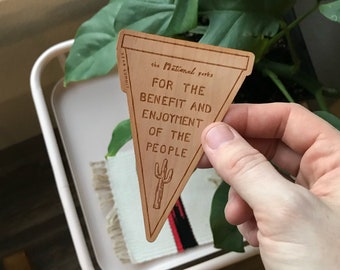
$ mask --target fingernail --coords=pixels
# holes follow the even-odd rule
[[[227,125],[221,124],[213,127],[207,132],[206,137],[206,142],[208,146],[212,149],[216,149],[217,148],[222,144],[233,139],[234,137],[234,135],[230,128]]]

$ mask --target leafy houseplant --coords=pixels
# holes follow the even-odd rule
[[[294,39],[291,34],[293,29],[306,17],[317,10],[331,20],[340,20],[340,0],[330,1],[315,0],[312,8],[301,17],[287,20],[287,14],[294,8],[295,0],[259,0],[255,3],[251,0],[112,0],[90,19],[82,24],[76,34],[74,43],[67,58],[65,69],[65,85],[71,82],[89,79],[109,73],[116,64],[116,43],[120,29],[129,29],[204,43],[219,46],[252,51],[255,55],[256,60],[253,79],[269,84],[269,88],[280,94],[268,99],[268,93],[260,94],[260,102],[273,101],[285,99],[290,102],[294,102],[298,99],[294,89],[302,91],[306,97],[315,99],[319,107],[323,111],[318,114],[330,121],[339,128],[340,124],[339,119],[327,112],[327,104],[324,97],[340,98],[340,90],[328,88],[321,84],[313,74],[308,71],[294,45]],[[243,240],[236,227],[230,225],[225,221],[223,209],[227,199],[228,187],[224,182],[217,190],[212,203],[211,225],[214,237],[215,246],[227,250],[243,251]],[[132,138],[128,119],[119,124],[114,131],[107,156],[114,155],[125,142]],[[237,102],[249,101],[247,88],[243,87],[236,99]]]

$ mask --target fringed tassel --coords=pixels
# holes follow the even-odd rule
[[[114,251],[117,257],[121,262],[126,263],[130,262],[130,258],[125,243],[117,213],[115,206],[113,195],[111,189],[109,178],[107,174],[106,163],[105,161],[100,161],[98,162],[92,162],[90,165],[92,169],[93,177],[93,185],[99,200],[100,206],[103,212],[106,217],[107,223],[107,230],[110,237],[112,241]]]

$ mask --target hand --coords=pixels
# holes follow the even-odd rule
[[[340,133],[327,123],[299,105],[274,103],[273,104],[253,105],[240,104],[231,106],[224,120],[225,123],[213,123],[203,131],[201,140],[205,154],[200,163],[200,167],[212,165],[218,173],[231,187],[225,213],[227,220],[237,226],[250,245],[259,246],[262,259],[266,269],[309,269],[339,269],[340,263]],[[272,164],[285,171],[295,178],[295,183],[290,182],[278,172]]]

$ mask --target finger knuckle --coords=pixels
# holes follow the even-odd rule
[[[231,175],[236,175],[240,176],[246,173],[252,172],[255,169],[262,164],[268,162],[267,160],[261,153],[254,149],[250,149],[242,153],[243,152],[236,154],[238,155],[233,155],[228,163],[229,171]]]

